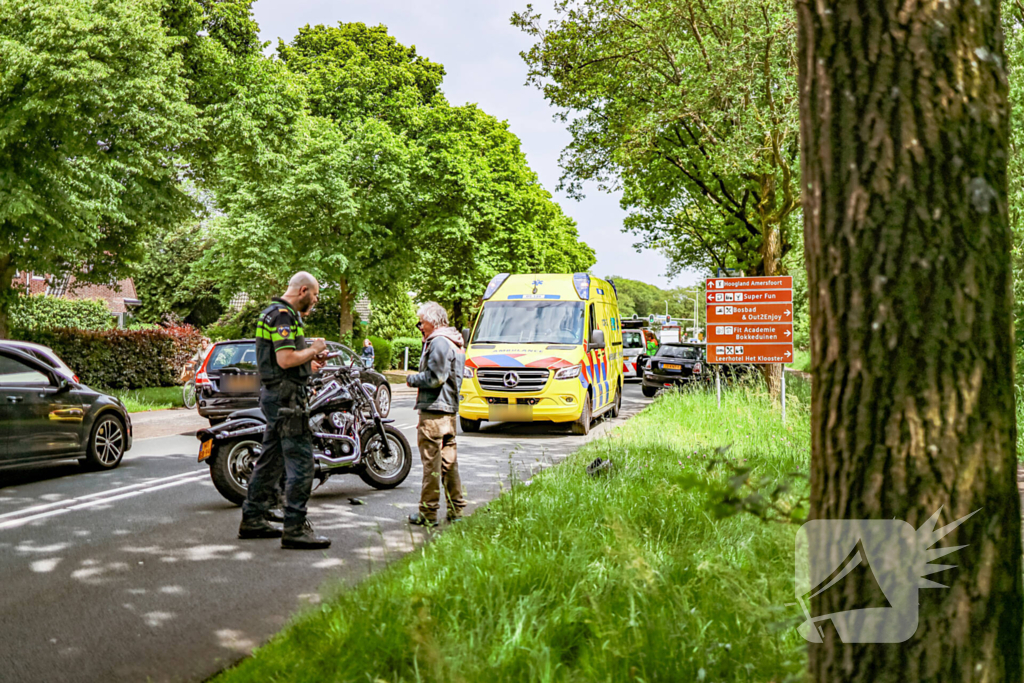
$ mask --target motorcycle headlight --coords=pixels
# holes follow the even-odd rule
[[[555,380],[563,380],[575,378],[579,376],[581,371],[581,363],[576,365],[558,370],[555,375]]]
[[[466,379],[472,379],[475,375],[475,369],[464,365],[463,376]]]

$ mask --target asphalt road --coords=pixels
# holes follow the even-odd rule
[[[201,681],[243,657],[283,627],[292,615],[321,601],[321,595],[354,582],[428,540],[430,532],[408,526],[404,518],[416,510],[422,472],[415,446],[413,396],[396,396],[391,415],[413,445],[414,468],[405,483],[393,491],[375,491],[351,475],[332,478],[312,495],[309,516],[317,529],[335,541],[328,551],[284,551],[277,540],[240,541],[235,537],[241,511],[220,497],[210,481],[208,467],[196,462],[198,441],[182,435],[138,440],[118,469],[100,473],[82,472],[76,463],[59,463],[0,473],[0,672],[4,683],[80,681]],[[497,496],[513,470],[522,478],[557,462],[587,439],[597,437],[647,404],[638,384],[627,384],[621,417],[597,423],[589,437],[573,437],[566,427],[538,424],[486,424],[479,434],[459,436],[460,471],[471,509]],[[366,505],[350,505],[349,497],[360,497]]]

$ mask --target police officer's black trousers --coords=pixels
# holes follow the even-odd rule
[[[311,492],[314,470],[311,434],[307,429],[299,436],[283,436],[278,428],[281,403],[278,392],[263,387],[261,391],[261,407],[268,421],[268,428],[264,434],[262,452],[257,460],[249,483],[247,499],[243,505],[243,521],[256,522],[262,519],[269,509],[277,504],[278,485],[283,473],[285,478],[284,497],[285,531],[297,531],[305,521],[307,503]]]

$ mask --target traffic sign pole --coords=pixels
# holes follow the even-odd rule
[[[718,366],[715,367],[716,381],[717,405],[718,409],[722,408],[721,407],[721,393],[720,374]]]
[[[781,400],[782,418],[782,422],[785,423],[786,417],[786,369],[784,366],[782,370],[781,389]]]

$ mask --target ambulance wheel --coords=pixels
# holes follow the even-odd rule
[[[589,393],[585,399],[584,405],[580,417],[571,425],[572,433],[576,435],[585,435],[589,434],[592,417],[591,399]]]
[[[459,420],[461,428],[464,433],[470,433],[479,432],[481,425],[481,420],[468,419],[460,416]]]

